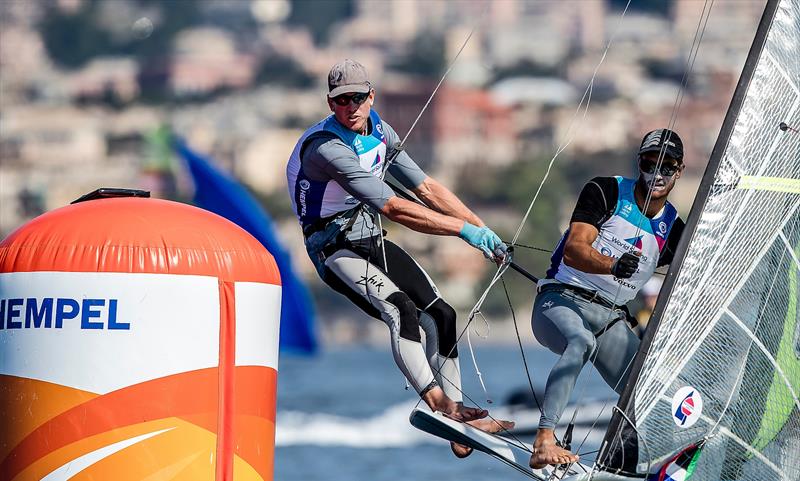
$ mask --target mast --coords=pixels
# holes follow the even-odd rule
[[[685,229],[666,277],[651,318],[631,368],[631,372],[624,390],[620,397],[603,441],[597,463],[603,469],[610,471],[620,471],[630,474],[635,474],[638,457],[636,434],[625,419],[625,415],[635,424],[632,402],[638,379],[667,305],[671,297],[685,257],[703,211],[711,193],[715,177],[730,139],[763,49],[780,0],[768,0],[742,72],[690,212]]]

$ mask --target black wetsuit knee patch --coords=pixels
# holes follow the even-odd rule
[[[425,310],[433,319],[436,325],[439,338],[439,354],[447,357],[454,358],[458,357],[457,345],[456,320],[456,311],[448,304],[440,298],[435,301],[432,305]]]
[[[400,337],[409,340],[417,342],[421,342],[421,335],[419,325],[419,321],[416,306],[409,296],[403,292],[394,292],[385,299],[398,309],[400,317]]]

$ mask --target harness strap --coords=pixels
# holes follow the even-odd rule
[[[588,301],[613,310],[618,309],[624,312],[626,321],[632,328],[636,327],[635,321],[631,315],[627,305],[615,305],[599,295],[596,291],[592,291],[587,289],[557,282],[551,282],[543,285],[539,287],[538,292],[541,293],[549,291],[569,291],[582,298]],[[599,336],[621,319],[617,317],[610,322],[598,335]]]

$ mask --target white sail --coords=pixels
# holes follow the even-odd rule
[[[607,469],[625,456],[625,466],[635,465],[640,474],[690,443],[707,439],[692,480],[800,480],[800,275],[800,107],[800,0],[770,0],[691,214],[685,236],[654,315],[657,322],[645,338],[631,381],[619,405],[638,433],[638,443],[622,446],[619,435],[632,432],[623,416],[617,416],[608,433],[604,463]]]

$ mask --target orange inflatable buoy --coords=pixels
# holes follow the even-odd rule
[[[271,480],[273,476],[277,369],[281,289],[279,271],[272,257],[256,239],[230,221],[207,211],[175,202],[145,198],[108,198],[77,203],[45,214],[24,225],[0,242],[0,481],[88,479],[124,481],[143,480]]]

